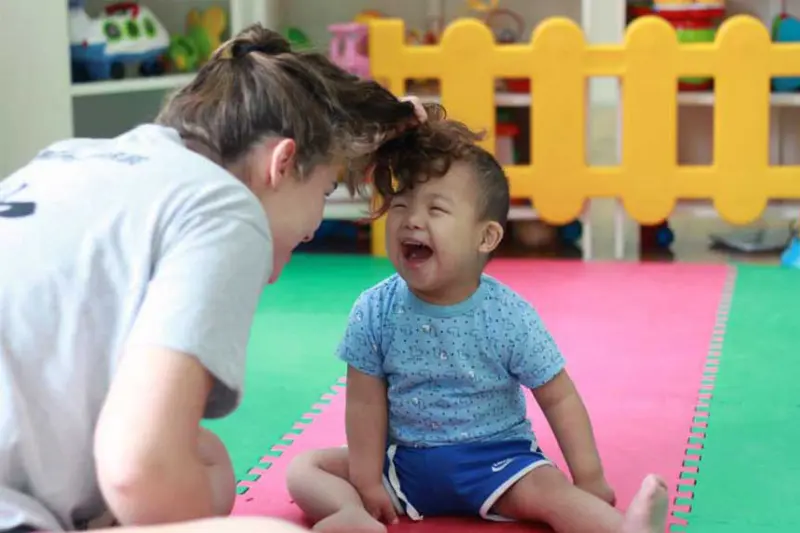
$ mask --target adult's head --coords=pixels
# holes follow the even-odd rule
[[[358,78],[343,71],[322,54],[293,52],[285,38],[259,25],[253,25],[222,45],[188,85],[170,96],[156,120],[159,124],[176,129],[191,148],[220,164],[248,186],[259,199],[267,214],[273,235],[276,273],[287,262],[292,250],[301,242],[310,238],[321,223],[325,199],[335,188],[341,175],[350,190],[359,190],[365,181],[372,154],[383,141],[416,121],[414,104],[399,100],[376,82]]]

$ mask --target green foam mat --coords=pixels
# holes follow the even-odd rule
[[[335,349],[344,330],[350,309],[360,292],[393,272],[388,261],[364,256],[309,256],[297,254],[286,268],[278,283],[267,288],[262,296],[253,325],[249,346],[244,399],[238,410],[228,418],[204,422],[204,426],[218,434],[228,448],[238,480],[250,479],[249,471],[292,427],[344,373],[344,367],[335,356]]]
[[[800,271],[766,266],[738,266],[729,315],[721,314],[726,327],[721,353],[712,346],[709,362],[709,382],[713,382],[707,427],[697,463],[698,473],[686,475],[687,483],[696,478],[686,531],[701,533],[727,533],[746,532],[795,533],[800,530],[800,491],[796,482],[800,475],[797,448],[800,437],[800,402],[797,390],[800,377]]]

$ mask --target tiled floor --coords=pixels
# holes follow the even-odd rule
[[[780,252],[761,254],[744,254],[714,250],[710,247],[710,235],[735,231],[739,229],[718,219],[701,219],[681,214],[670,219],[670,224],[676,236],[672,249],[674,259],[679,261],[706,262],[746,261],[776,263],[779,258]],[[617,112],[615,108],[594,108],[591,114],[590,140],[590,160],[592,165],[613,165],[618,163],[616,135],[617,129]],[[614,243],[613,239],[614,217],[617,201],[609,199],[598,199],[593,202],[591,214],[595,259],[605,260],[614,258]],[[746,228],[751,229],[765,228],[771,237],[779,239],[788,234],[788,222],[784,220],[766,219]],[[625,225],[626,246],[625,259],[635,259],[639,257],[637,228],[629,219]]]

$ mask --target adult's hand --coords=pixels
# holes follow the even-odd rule
[[[428,117],[420,99],[416,96],[405,96],[401,98],[401,101],[406,101],[412,103],[414,106],[415,114],[420,123],[426,122]]]

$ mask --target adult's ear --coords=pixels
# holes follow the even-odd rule
[[[282,139],[272,148],[270,163],[267,168],[266,185],[270,188],[278,188],[286,178],[292,177],[296,154],[296,142],[292,139]]]

